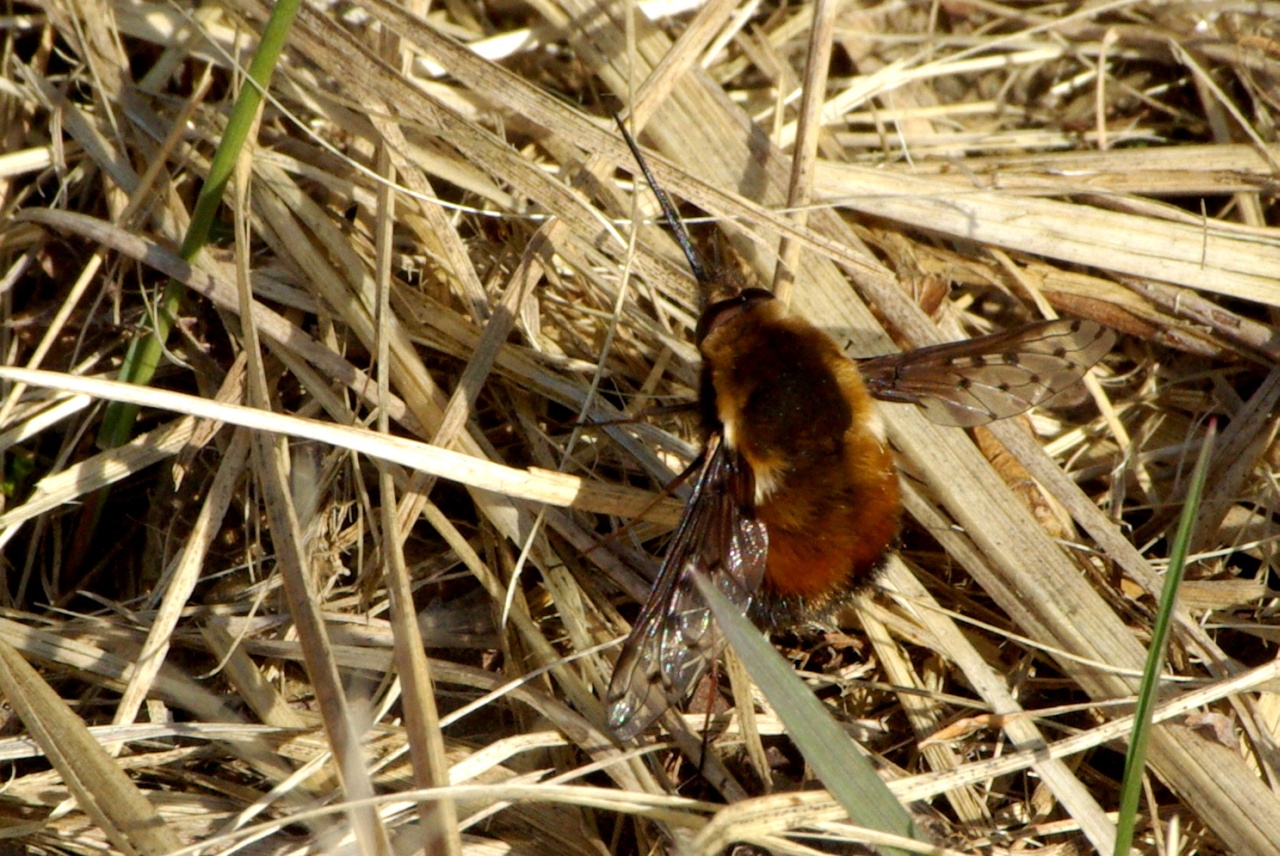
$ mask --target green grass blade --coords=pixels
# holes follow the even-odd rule
[[[1210,421],[1199,456],[1192,475],[1181,516],[1171,548],[1168,566],[1139,693],[1122,786],[1114,854],[1118,856],[1128,856],[1133,842],[1135,821],[1141,796],[1146,750],[1152,725],[1153,710],[1158,701],[1159,678],[1164,664],[1166,647],[1172,624],[1172,617],[1179,586],[1182,579],[1192,532],[1200,506],[1216,434],[1216,421]]]
[[[908,814],[877,774],[868,760],[788,664],[752,624],[713,584],[701,577],[695,577],[699,589],[713,611],[726,638],[781,719],[794,742],[828,791],[858,824],[887,833],[923,840]]]
[[[256,117],[300,4],[300,0],[280,0],[273,7],[248,73],[249,79],[241,90],[229,116],[227,125],[210,167],[209,175],[198,196],[180,252],[184,259],[190,261],[205,246],[219,206],[235,165]],[[170,278],[151,315],[151,332],[131,343],[121,369],[120,380],[145,386],[150,383],[159,365],[164,346],[185,293],[185,285]],[[102,448],[113,448],[123,444],[131,437],[138,410],[134,405],[112,403],[107,407],[98,443]]]

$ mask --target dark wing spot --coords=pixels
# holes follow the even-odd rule
[[[1016,352],[1010,352],[1003,355],[1002,358],[1007,365],[1016,366],[1020,364],[1020,355]]]
[[[972,387],[972,381],[967,377],[962,377],[957,381],[956,386],[959,389],[966,390]]]
[[[1040,385],[1042,382],[1042,377],[1038,374],[1032,374],[1029,378],[1029,383],[1036,385]]]
[[[999,391],[1004,392],[1009,392],[1011,388],[1007,382],[1001,382],[996,387]]]

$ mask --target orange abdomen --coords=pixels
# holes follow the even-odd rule
[[[847,441],[844,452],[828,472],[798,473],[757,507],[757,514],[768,529],[769,549],[759,615],[776,626],[787,625],[803,618],[814,619],[838,605],[850,593],[869,581],[898,535],[900,512],[899,489],[891,453],[873,440],[854,436]]]

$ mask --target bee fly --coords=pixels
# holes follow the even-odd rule
[[[854,362],[825,332],[787,311],[767,290],[744,287],[728,272],[706,267],[667,194],[657,184],[622,121],[617,122],[698,281],[705,305],[695,332],[702,361],[699,404],[706,441],[689,470],[696,477],[650,595],[625,642],[607,693],[609,726],[624,740],[638,735],[668,707],[682,702],[722,646],[721,636],[692,579],[705,574],[763,629],[783,628],[828,614],[850,593],[872,577],[897,536],[901,509],[895,463],[872,399],[918,404],[933,421],[952,426],[972,426],[1023,412],[1077,381],[1115,342],[1114,332],[1088,320],[1056,320],[1031,324],[1012,331]]]

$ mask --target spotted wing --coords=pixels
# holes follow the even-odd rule
[[[1023,412],[1077,382],[1114,344],[1115,332],[1092,321],[1062,319],[1031,324],[1017,329],[955,343],[942,344],[860,361],[859,368],[869,393],[883,400],[919,404],[932,421],[949,426],[970,427]]]
[[[719,435],[713,435],[707,443],[692,491],[660,569],[658,578],[622,649],[606,696],[609,726],[624,740],[638,735],[666,709],[685,700],[703,671],[723,647],[723,639],[712,615],[692,581],[698,574],[712,578],[723,593],[745,612],[762,581],[767,553],[767,534],[764,524],[754,518],[753,503],[754,482],[748,465],[723,444]]]

